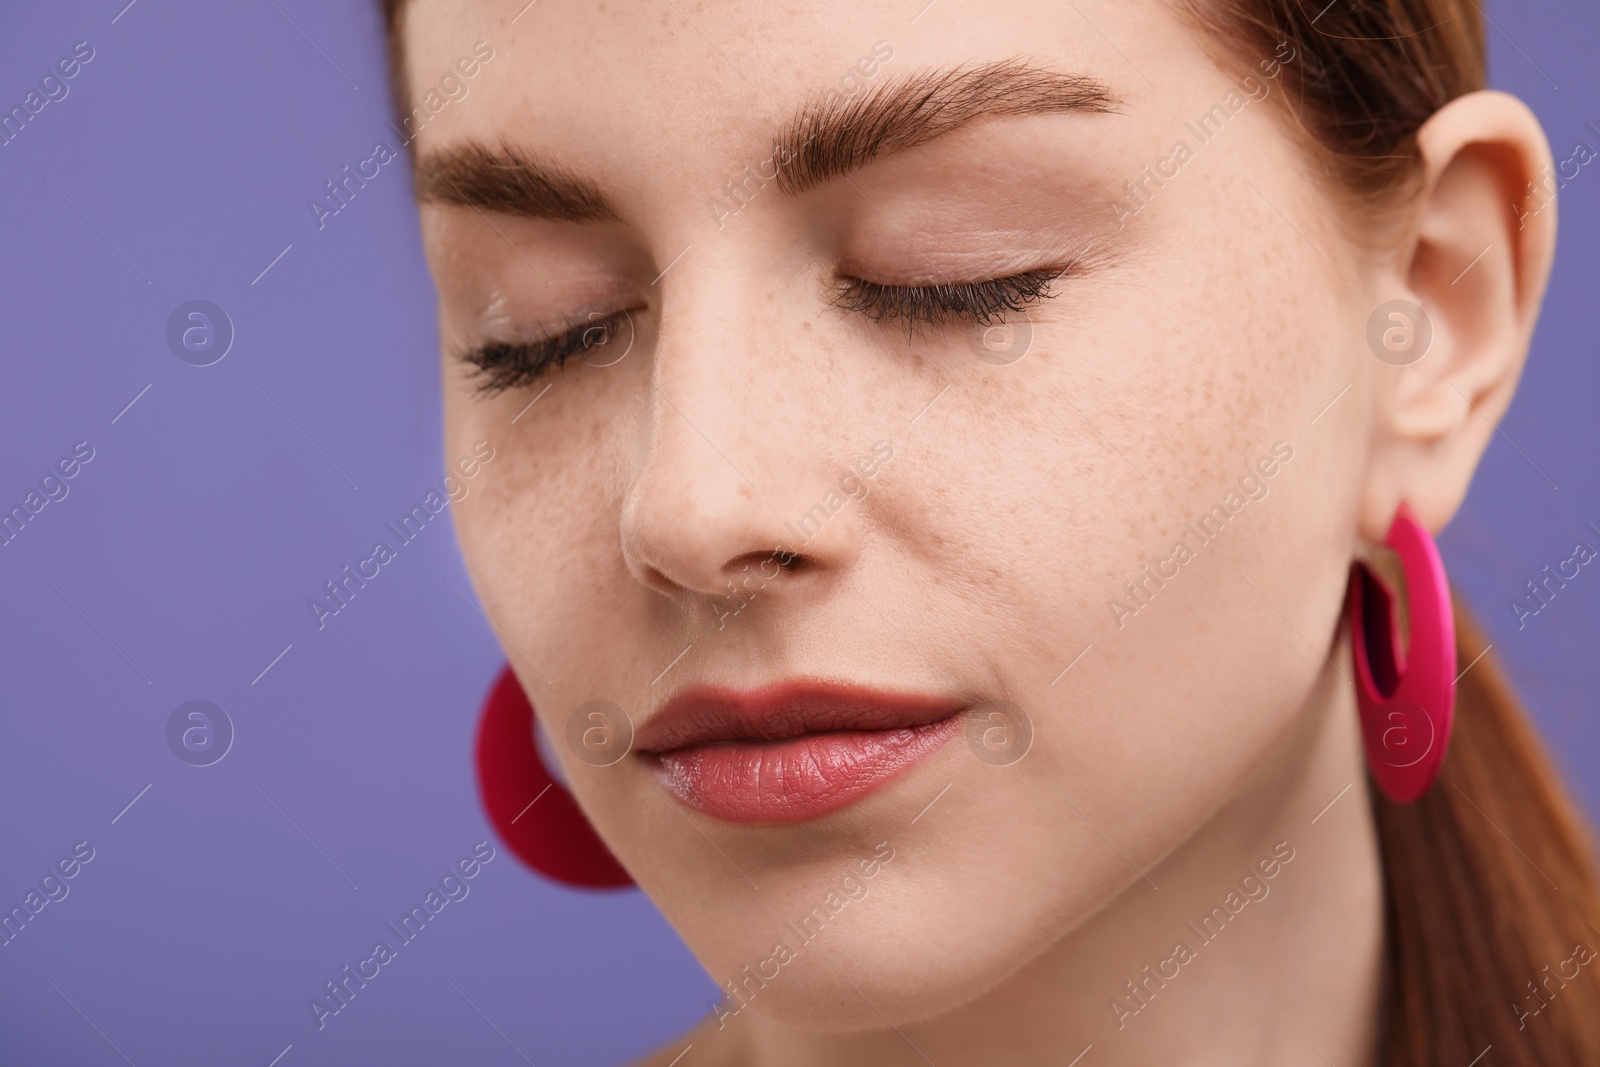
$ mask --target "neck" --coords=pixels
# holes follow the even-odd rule
[[[846,1067],[978,1062],[1047,1063],[1099,1067],[1161,1063],[1189,1065],[1367,1067],[1374,1063],[1382,945],[1383,892],[1375,825],[1370,811],[1354,696],[1341,676],[1326,671],[1293,728],[1247,789],[1155,869],[1143,871],[1114,902],[996,987],[961,1008],[929,1020],[859,1034],[805,1033],[759,1017],[751,1018],[734,1062],[786,1067],[825,1062]]]

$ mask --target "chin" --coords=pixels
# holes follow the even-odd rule
[[[941,923],[937,929],[921,922],[892,922],[864,931],[840,930],[837,937],[801,945],[786,964],[764,968],[776,977],[763,983],[754,965],[748,973],[738,968],[736,982],[725,982],[716,1014],[727,1026],[746,1013],[810,1032],[847,1033],[882,1029],[886,1020],[899,1027],[941,1015],[983,995],[1013,972],[1025,952],[996,952],[992,946],[950,936],[960,923]]]
[[[1043,825],[1027,828],[1036,846],[1020,849],[1018,837],[994,831],[1027,793],[1003,788],[965,809],[952,808],[943,824],[906,827],[906,819],[872,823],[878,846],[853,846],[799,866],[758,876],[762,901],[693,908],[692,928],[680,930],[723,993],[715,1013],[725,1027],[741,1016],[755,1015],[810,1032],[854,1032],[917,1023],[951,1011],[990,993],[1124,890],[1131,871],[1116,857],[1100,863],[1104,851],[1072,828],[1047,841]]]

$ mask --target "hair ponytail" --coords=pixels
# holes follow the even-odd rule
[[[1600,1063],[1600,897],[1586,831],[1537,737],[1467,612],[1457,606],[1458,662],[1471,665],[1457,684],[1456,725],[1440,778],[1420,802],[1398,806],[1371,789],[1384,869],[1386,920],[1383,1067],[1424,1067],[1473,1064],[1490,1046],[1495,1067],[1576,1067]]]

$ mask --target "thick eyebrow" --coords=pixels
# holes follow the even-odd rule
[[[791,196],[861,168],[882,156],[907,150],[985,118],[1068,112],[1105,113],[1117,111],[1120,101],[1105,84],[1085,75],[1056,72],[1013,59],[979,65],[922,71],[882,85],[854,102],[831,93],[802,108],[776,135],[773,154],[777,187]],[[575,222],[616,221],[621,216],[597,184],[503,141],[496,149],[479,142],[468,142],[433,152],[417,160],[413,188],[417,201],[455,204],[524,217]]]
[[[419,203],[434,202],[455,204],[524,217],[576,222],[616,221],[620,216],[596,183],[538,159],[521,149],[503,142],[496,150],[478,142],[469,142],[433,152],[417,161],[414,178],[414,194]]]
[[[883,84],[859,100],[847,101],[833,93],[805,108],[781,130],[773,146],[778,189],[792,195],[864,167],[878,157],[907,150],[985,118],[1068,112],[1107,113],[1116,111],[1121,102],[1107,86],[1091,77],[1048,70],[1014,59],[978,65],[923,71]]]

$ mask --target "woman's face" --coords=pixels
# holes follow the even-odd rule
[[[925,1015],[973,998],[1142,881],[1223,810],[1271,796],[1322,710],[1349,559],[1367,530],[1359,518],[1375,360],[1362,338],[1380,274],[1356,252],[1277,107],[1295,41],[1225,74],[1189,25],[1158,0],[973,5],[954,0],[775,6],[415,0],[403,33],[414,106],[452,74],[416,139],[426,248],[439,291],[448,460],[488,440],[494,463],[455,515],[475,587],[584,810],[719,983],[780,967],[755,1010],[809,1026],[848,1028]],[[772,687],[820,681],[916,698],[916,729],[820,738],[828,724],[795,711],[804,739],[750,710]],[[635,732],[631,751],[610,766],[565,741],[594,700],[623,709]],[[751,698],[666,721],[667,702],[708,684]],[[791,924],[822,905],[832,921],[803,946]]]

